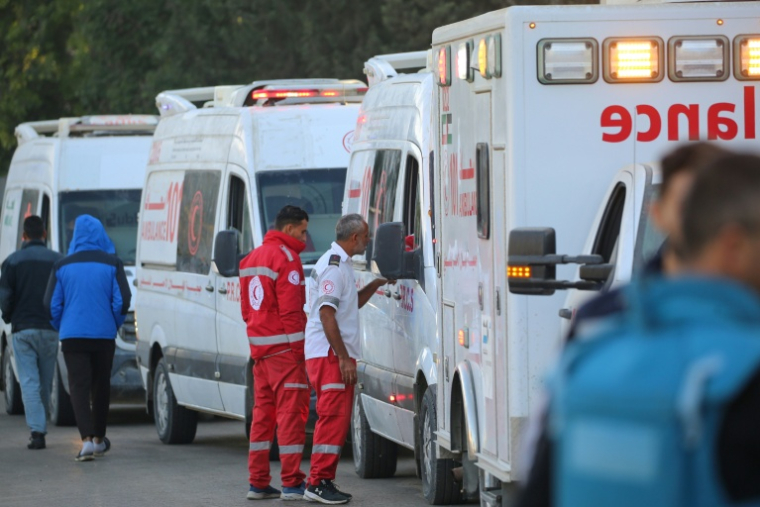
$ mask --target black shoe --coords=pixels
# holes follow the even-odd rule
[[[103,442],[105,445],[105,449],[99,452],[97,450],[93,452],[93,456],[96,457],[103,457],[106,452],[110,450],[111,446],[110,440],[106,437],[103,437]],[[94,441],[93,444],[94,446]]]
[[[45,435],[44,433],[32,432],[30,439],[28,446],[27,444],[28,449],[46,449]]]
[[[331,480],[322,479],[318,485],[309,485],[305,491],[304,495],[304,499],[311,501],[314,501],[326,504],[346,504],[351,499],[349,497],[337,490],[337,489]]]
[[[345,492],[339,489],[339,486],[335,483],[333,481],[333,486],[338,492],[346,497],[350,500],[352,499],[352,494]]]

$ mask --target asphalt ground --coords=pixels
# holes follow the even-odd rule
[[[7,416],[3,399],[0,395],[0,506],[18,507],[57,506],[64,507],[137,506],[236,506],[299,505],[299,501],[283,503],[280,499],[253,501],[247,500],[247,443],[242,422],[203,415],[194,443],[186,445],[165,445],[158,440],[152,419],[139,407],[112,407],[109,419],[108,435],[113,447],[103,458],[90,462],[78,463],[73,460],[82,445],[75,427],[48,427],[47,448],[43,450],[27,450],[29,434],[23,415]],[[364,480],[355,475],[350,444],[344,448],[336,479],[341,489],[354,494],[351,506],[370,506],[391,505],[398,507],[427,505],[421,494],[420,481],[415,474],[414,459],[409,451],[400,452],[396,476],[389,479]],[[271,462],[273,485],[279,489],[279,462]],[[309,460],[305,454],[301,469],[308,474]]]

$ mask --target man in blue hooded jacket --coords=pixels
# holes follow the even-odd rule
[[[68,374],[71,400],[83,445],[75,461],[88,461],[101,456],[111,447],[106,436],[106,423],[110,402],[110,380],[117,330],[122,325],[130,305],[131,294],[122,262],[115,254],[115,248],[100,221],[89,215],[81,215],[76,219],[73,238],[67,256],[56,263],[50,277],[44,301],[50,310],[51,324],[58,330]]]

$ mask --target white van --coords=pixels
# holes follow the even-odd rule
[[[562,265],[569,261],[620,262],[620,274],[629,277],[635,263],[636,213],[643,209],[647,168],[651,161],[689,138],[715,139],[733,148],[752,149],[757,142],[756,80],[749,48],[760,42],[758,3],[699,3],[694,4],[547,6],[514,6],[436,29],[431,42],[435,67],[430,133],[432,161],[412,178],[404,160],[399,162],[397,188],[387,188],[404,211],[383,216],[389,222],[375,226],[370,270],[376,268],[387,278],[401,279],[389,321],[376,319],[374,327],[390,341],[396,329],[405,326],[438,337],[439,348],[431,357],[438,376],[435,389],[408,389],[394,371],[384,417],[409,421],[411,411],[419,441],[423,494],[431,504],[479,498],[483,505],[507,505],[512,483],[520,477],[519,445],[544,375],[561,343],[559,316],[565,294],[554,292],[554,285],[596,288],[602,283],[573,279],[578,267]],[[626,238],[609,236],[614,252],[609,249],[588,259],[555,255],[542,264],[519,261],[532,254],[580,253],[591,228],[605,224],[606,197],[616,206],[622,198]],[[365,199],[374,214],[387,200],[372,184],[352,189],[348,212],[362,208]],[[365,383],[361,392],[362,407],[380,406],[368,391],[382,392],[382,385]],[[415,282],[429,284],[430,272],[435,273],[437,297],[418,291]],[[435,304],[436,328],[428,326],[425,305]],[[366,180],[372,183],[383,167],[369,163]],[[377,354],[405,354],[394,350],[364,353],[368,366]],[[624,197],[611,180],[631,181]],[[407,211],[420,206],[420,228]],[[377,122],[368,117],[361,129],[379,129]],[[405,196],[415,196],[415,184],[421,190],[412,207]],[[375,299],[375,308],[363,310],[365,319],[382,304]],[[453,469],[459,483],[453,489],[449,478]],[[525,293],[546,294],[542,297],[524,297]]]
[[[41,216],[48,232],[47,243],[51,249],[66,254],[72,237],[74,220],[81,214],[87,213],[100,219],[114,244],[130,282],[134,281],[138,212],[152,135],[159,117],[150,115],[107,115],[24,123],[16,128],[17,148],[12,159],[6,183],[0,231],[0,259],[4,259],[21,246],[24,217],[34,214]],[[135,340],[133,313],[132,308],[118,334],[111,381],[112,401],[136,402],[145,396],[134,356]],[[15,414],[22,413],[23,407],[10,341],[11,325],[2,324],[0,339],[2,379],[1,385],[5,390],[6,412]],[[75,422],[69,397],[68,378],[65,362],[59,352],[51,396],[50,417],[55,425],[69,425]]]
[[[138,242],[137,356],[142,379],[148,394],[148,409],[154,412],[158,437],[165,443],[191,442],[194,438],[199,411],[245,420],[249,429],[252,405],[252,365],[246,329],[240,313],[240,292],[237,268],[239,257],[260,244],[279,210],[286,204],[298,205],[310,214],[307,248],[301,255],[307,277],[313,265],[334,240],[334,227],[340,215],[348,160],[359,107],[367,86],[361,82],[326,79],[253,82],[249,85],[170,91],[157,95],[157,104],[162,116],[154,136],[143,195]],[[191,102],[204,103],[199,109]]]

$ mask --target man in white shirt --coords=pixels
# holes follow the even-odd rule
[[[326,504],[342,504],[350,501],[351,495],[338,490],[333,483],[341,450],[349,427],[355,384],[357,380],[356,359],[360,358],[359,323],[359,310],[381,286],[390,282],[379,277],[357,291],[352,265],[351,256],[365,253],[369,238],[368,225],[359,214],[351,214],[341,217],[336,226],[336,240],[316,264],[312,276],[316,281],[310,289],[310,301],[314,301],[306,327],[304,349],[309,380],[316,392],[318,421],[314,432],[310,474],[304,498]]]

